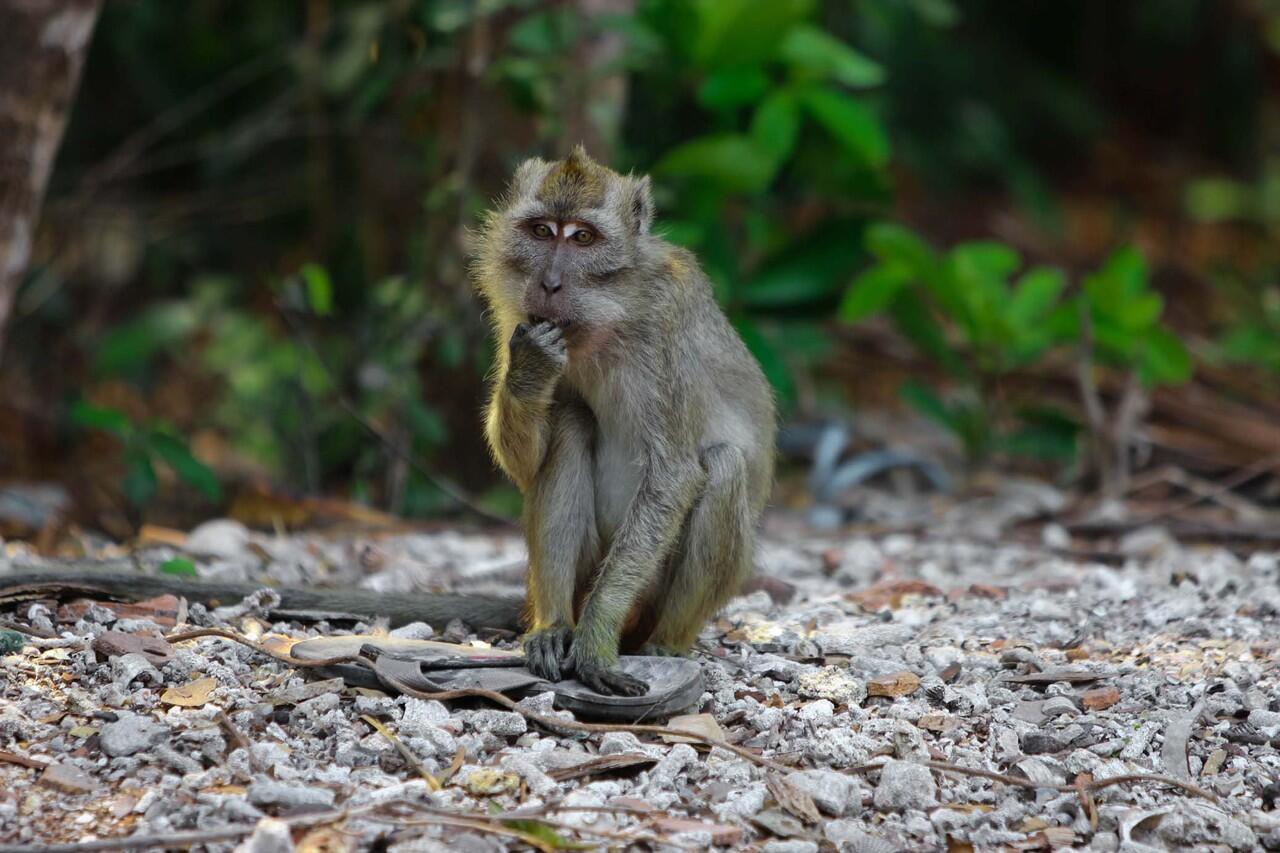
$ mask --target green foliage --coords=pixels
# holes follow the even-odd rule
[[[1090,328],[1082,331],[1077,323],[1065,322],[1060,325],[1063,334],[1090,342],[1096,358],[1103,363],[1136,371],[1145,385],[1179,384],[1188,380],[1192,372],[1191,358],[1181,341],[1160,322],[1163,309],[1163,297],[1151,288],[1145,261],[1137,249],[1125,248],[1114,253],[1099,270],[1085,278],[1081,300],[1076,316],[1087,317]]]
[[[940,255],[913,233],[899,225],[880,223],[866,230],[866,246],[875,261],[847,287],[839,308],[840,318],[853,324],[883,312],[891,317],[900,333],[966,388],[960,399],[946,400],[918,382],[904,386],[903,396],[912,406],[956,435],[971,460],[978,462],[994,450],[1052,458],[1068,456],[1070,425],[1060,414],[1038,408],[1011,408],[1002,396],[1001,380],[1011,372],[1033,365],[1056,347],[1088,347],[1091,359],[1116,368],[1136,371],[1145,385],[1177,384],[1190,378],[1192,360],[1180,341],[1160,321],[1164,301],[1150,286],[1145,260],[1134,248],[1119,249],[1094,273],[1085,278],[1079,295],[1066,297],[1066,278],[1060,270],[1048,267],[1023,268],[1022,259],[1014,249],[996,242],[965,242]]]
[[[705,113],[704,131],[679,136],[647,153],[662,187],[673,193],[660,199],[669,238],[697,250],[733,320],[774,386],[784,407],[795,401],[795,372],[813,361],[813,351],[825,351],[825,345],[794,348],[790,342],[825,337],[818,319],[828,316],[843,282],[860,256],[857,238],[862,222],[841,212],[852,205],[878,205],[887,199],[889,136],[865,90],[882,85],[886,74],[879,64],[816,22],[816,4],[809,2],[754,3],[743,0],[713,0],[699,3],[651,2],[641,5],[637,22],[649,29],[660,49],[642,71],[636,90],[668,92],[678,113],[686,102]],[[800,203],[821,212],[802,223],[793,214]],[[783,335],[779,311],[795,319]]]
[[[157,490],[156,461],[162,462],[170,468],[180,481],[192,487],[212,501],[221,500],[221,486],[213,471],[193,456],[186,444],[165,424],[136,425],[120,411],[76,401],[69,411],[69,421],[78,426],[110,434],[122,442],[125,471],[122,482],[122,491],[134,506],[143,507],[154,498]]]

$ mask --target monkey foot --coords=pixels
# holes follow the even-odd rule
[[[528,634],[524,640],[524,647],[527,669],[535,675],[553,682],[561,680],[563,673],[563,664],[566,658],[572,633],[568,627],[552,627]]]
[[[645,695],[649,690],[648,685],[618,668],[601,666],[593,664],[587,665],[575,663],[575,676],[578,681],[600,694],[606,695],[639,696]]]

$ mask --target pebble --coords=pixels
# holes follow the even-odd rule
[[[261,779],[249,784],[246,794],[248,801],[257,806],[278,806],[291,809],[306,808],[326,808],[333,805],[336,793],[329,789],[310,786],[288,784],[271,780]]]
[[[811,769],[791,773],[785,778],[796,787],[808,794],[822,812],[835,817],[854,816],[862,810],[862,789],[857,780],[847,774],[825,769]]]
[[[867,698],[867,689],[864,682],[854,678],[840,668],[833,666],[826,666],[819,670],[803,674],[798,678],[797,692],[801,697],[813,699],[827,699],[834,703],[849,704],[860,704]]]
[[[131,713],[123,713],[116,721],[105,724],[99,734],[99,742],[102,752],[111,757],[131,756],[160,742],[168,733],[167,728],[147,717]]]
[[[918,764],[896,760],[889,760],[880,772],[880,779],[874,791],[873,802],[877,809],[889,811],[903,811],[909,809],[928,809],[937,805],[937,786],[929,769]]]

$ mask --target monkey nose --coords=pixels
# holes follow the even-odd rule
[[[544,277],[541,281],[541,288],[549,294],[557,292],[561,287],[561,282],[559,278]]]

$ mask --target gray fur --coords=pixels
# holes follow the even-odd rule
[[[771,488],[775,423],[773,399],[763,374],[713,299],[711,287],[692,255],[651,234],[653,210],[648,177],[621,176],[595,163],[580,148],[563,162],[528,161],[517,170],[509,191],[477,235],[474,273],[500,344],[485,429],[495,458],[526,496],[525,526],[530,546],[528,638],[530,665],[549,678],[565,667],[599,690],[640,693],[644,687],[613,668],[632,612],[648,611],[653,624],[646,637],[629,637],[631,647],[647,640],[669,651],[686,651],[705,622],[734,594],[753,567],[754,529]],[[561,229],[566,220],[588,224],[599,236],[589,245],[535,237],[531,223],[547,221]]]

